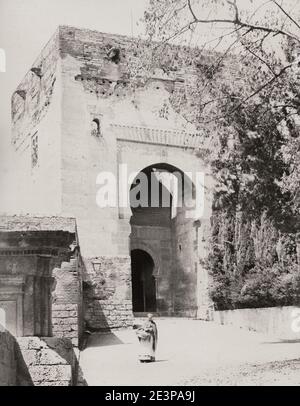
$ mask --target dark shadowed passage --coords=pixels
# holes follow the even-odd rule
[[[133,312],[156,312],[156,284],[155,279],[153,275],[154,264],[153,260],[149,254],[142,250],[136,249],[131,252],[132,280],[132,290]]]

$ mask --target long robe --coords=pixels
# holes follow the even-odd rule
[[[137,335],[140,343],[139,360],[142,362],[151,362],[155,361],[155,354],[157,346],[158,333],[156,323],[151,320],[147,320],[137,331]]]

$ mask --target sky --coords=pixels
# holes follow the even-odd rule
[[[0,67],[0,185],[4,178],[9,166],[10,132],[10,101],[11,95],[43,48],[59,25],[69,25],[82,28],[89,28],[104,32],[136,36],[142,33],[143,27],[139,22],[147,5],[148,0],[0,0],[0,49],[5,50],[6,60],[6,72],[2,72]],[[0,192],[4,193],[1,187]]]

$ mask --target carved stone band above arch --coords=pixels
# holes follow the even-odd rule
[[[202,137],[200,133],[191,133],[184,131],[169,129],[162,129],[138,126],[121,125],[115,124],[111,124],[112,129],[116,135],[117,140],[129,141],[134,142],[142,143],[159,144],[166,146],[172,146],[184,148],[190,148],[192,149],[201,148],[202,142]]]

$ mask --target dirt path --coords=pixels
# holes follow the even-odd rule
[[[189,385],[273,385],[300,384],[300,340],[295,342],[283,342],[257,333],[235,328],[228,326],[220,326],[213,323],[194,320],[168,318],[170,319],[158,319],[159,338],[157,354],[157,362],[149,364],[142,364],[137,361],[138,344],[137,339],[133,330],[125,330],[108,334],[94,334],[90,337],[87,348],[81,353],[80,364],[86,380],[89,385]]]

